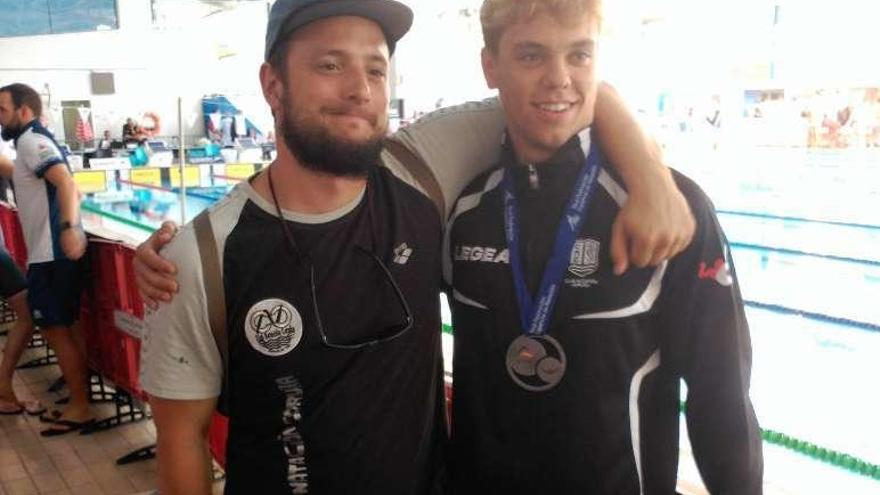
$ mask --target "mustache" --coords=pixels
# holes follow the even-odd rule
[[[367,121],[372,125],[376,125],[378,118],[376,114],[364,110],[355,106],[326,106],[321,109],[324,113],[336,116],[349,116],[361,118]]]

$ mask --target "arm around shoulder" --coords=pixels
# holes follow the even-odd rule
[[[687,202],[677,188],[669,170],[663,163],[660,149],[655,140],[644,132],[614,88],[606,83],[601,82],[596,103],[594,128],[598,141],[610,162],[622,177],[629,192],[629,198],[615,221],[612,235],[611,252],[615,273],[622,274],[631,263],[639,266],[656,265],[682,251],[690,242],[693,236],[695,223]]]
[[[418,156],[432,172],[443,194],[447,215],[464,187],[479,174],[496,164],[505,123],[503,111],[497,99],[493,98],[482,101],[466,103],[436,110],[397,132],[393,137],[404,144]]]

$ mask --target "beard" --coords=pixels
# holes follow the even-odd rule
[[[282,101],[283,111],[281,133],[287,147],[306,169],[338,177],[365,177],[371,169],[378,166],[387,124],[379,126],[376,135],[363,141],[353,141],[332,136],[327,128],[307,118],[297,117],[298,111],[291,105],[286,90]]]
[[[2,130],[0,130],[0,137],[5,141],[11,141],[19,135],[20,131],[20,126],[15,126],[11,123],[2,127]]]

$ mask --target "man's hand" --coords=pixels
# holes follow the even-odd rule
[[[651,136],[646,135],[617,92],[611,85],[603,82],[599,86],[595,109],[594,128],[602,148],[611,163],[621,176],[629,192],[629,198],[618,215],[612,228],[611,255],[615,274],[620,275],[632,264],[641,267],[656,265],[680,252],[688,246],[694,234],[696,224],[685,198],[679,191],[669,170],[664,164],[660,147]]]
[[[686,200],[677,187],[670,174],[667,170],[663,178],[646,184],[643,188],[631,193],[612,226],[611,255],[615,274],[620,275],[632,264],[641,267],[657,265],[684,250],[690,243],[694,234],[696,223]]]
[[[87,243],[84,232],[78,227],[74,227],[72,228],[66,228],[61,232],[60,241],[62,250],[66,258],[74,261],[79,259],[84,255],[87,245]]]
[[[169,243],[178,230],[175,222],[165,221],[162,226],[137,248],[133,263],[135,274],[136,283],[143,300],[150,308],[155,309],[160,302],[169,302],[178,289],[175,277],[177,270],[176,266],[163,258],[158,254],[162,247]]]

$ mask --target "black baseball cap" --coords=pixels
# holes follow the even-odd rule
[[[377,23],[383,31],[389,50],[393,54],[396,42],[405,35],[412,25],[413,14],[410,8],[403,4],[394,0],[276,0],[269,14],[266,37],[265,58],[268,61],[277,44],[297,29],[309,23],[323,18],[337,16],[357,16],[369,19]]]

